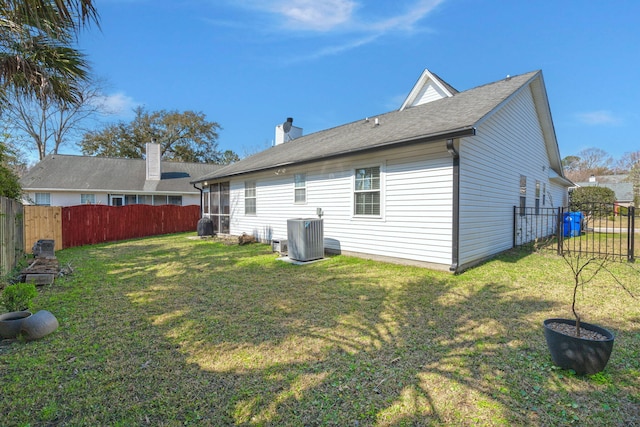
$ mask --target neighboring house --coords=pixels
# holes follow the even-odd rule
[[[614,191],[616,200],[616,205],[620,206],[629,207],[633,202],[634,197],[633,188],[633,183],[627,181],[628,175],[606,175],[602,176],[591,176],[588,182],[577,182],[575,183],[577,187],[587,187],[591,186],[608,188]]]
[[[98,204],[118,206],[134,204],[144,204],[159,205],[167,204],[180,205],[199,205],[201,200],[200,191],[189,182],[200,176],[211,173],[221,168],[221,165],[160,161],[160,150],[158,144],[147,144],[147,156],[146,160],[117,158],[65,155],[55,154],[49,155],[29,170],[20,180],[24,195],[24,204],[30,204],[52,206],[70,206],[84,204]]]
[[[287,238],[287,219],[316,217],[320,213],[324,221],[324,244],[327,251],[420,265],[457,272],[513,246],[514,206],[537,208],[559,207],[567,203],[567,188],[573,184],[563,176],[560,156],[542,73],[538,71],[512,77],[462,92],[457,91],[433,73],[425,70],[400,109],[293,139],[277,135],[275,146],[192,181],[203,188],[203,215],[212,218],[216,232],[234,234],[250,233],[262,241]],[[290,120],[275,129],[277,133],[292,129]]]

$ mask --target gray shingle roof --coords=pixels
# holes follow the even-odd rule
[[[190,182],[200,176],[214,172],[223,166],[210,164],[171,162],[165,161],[161,162],[162,176],[160,181],[146,181],[146,160],[117,158],[64,155],[47,155],[21,178],[20,182],[24,190],[93,190],[100,191],[125,192],[198,193],[193,187]]]
[[[450,97],[398,111],[394,111],[343,125],[304,136],[283,144],[277,145],[212,173],[199,177],[195,182],[218,179],[257,171],[351,154],[419,140],[441,139],[457,133],[466,133],[470,135],[477,123],[518,90],[539,75],[541,71],[535,71],[456,93]],[[376,117],[379,121],[379,125],[373,124]]]
[[[590,187],[588,186],[605,187],[614,191],[617,202],[630,202],[634,200],[633,187],[633,183],[626,181],[628,176],[629,175],[610,175],[608,176],[598,176],[596,182],[577,182],[576,185],[580,187]]]

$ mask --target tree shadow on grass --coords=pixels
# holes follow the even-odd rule
[[[36,393],[43,383],[60,391],[60,397],[49,395],[35,402],[28,399],[0,405],[7,420],[19,419],[21,414],[33,423],[193,425],[432,425],[555,424],[572,421],[572,406],[580,399],[544,389],[557,387],[538,325],[541,314],[557,304],[552,299],[512,286],[500,277],[464,284],[459,277],[398,266],[379,267],[375,263],[341,257],[302,267],[276,262],[263,246],[221,249],[199,244],[169,244],[156,239],[89,250],[85,268],[48,297],[54,313],[64,312],[61,330],[46,341],[32,343],[16,350],[30,359],[30,391]],[[9,394],[21,386],[19,356],[0,374]],[[595,398],[602,390],[585,388],[583,399]],[[566,408],[546,407],[556,400]],[[619,419],[632,419],[628,409]]]

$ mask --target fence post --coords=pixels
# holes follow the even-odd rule
[[[515,205],[513,207],[513,237],[512,248],[515,248],[517,243],[516,232],[517,234],[517,222],[516,218],[517,213],[516,209],[517,209]]]
[[[558,255],[562,255],[563,231],[563,207],[558,207],[557,224],[557,243],[558,241],[557,253]]]
[[[627,211],[629,220],[628,223],[628,262],[635,263],[635,250],[634,246],[635,238],[635,206],[630,206]]]

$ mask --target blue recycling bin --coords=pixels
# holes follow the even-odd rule
[[[581,232],[581,227],[583,216],[582,212],[565,212],[563,219],[563,232],[564,237],[573,237],[580,236]]]

